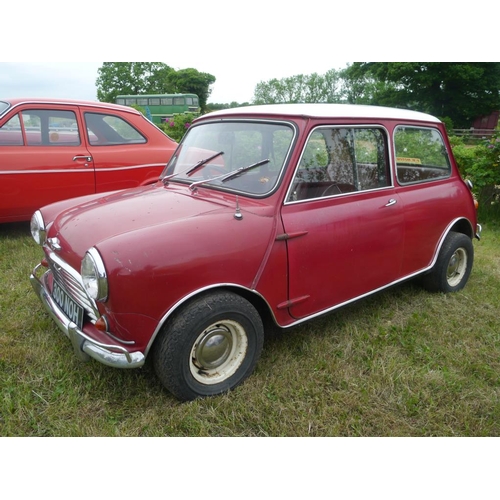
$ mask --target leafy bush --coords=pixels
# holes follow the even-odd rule
[[[500,129],[497,129],[491,137],[483,140],[475,146],[467,145],[462,138],[456,137],[451,137],[450,140],[454,156],[457,162],[460,172],[463,177],[471,180],[474,186],[474,192],[479,201],[479,207],[483,215],[487,218],[497,217],[500,213]]]
[[[159,127],[170,137],[174,140],[178,142],[182,139],[187,130],[196,116],[191,113],[185,113],[183,114],[177,114],[170,118],[164,123],[160,124]]]

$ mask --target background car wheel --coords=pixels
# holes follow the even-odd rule
[[[429,291],[448,292],[454,292],[462,289],[467,282],[473,265],[474,251],[471,239],[467,236],[461,233],[450,232],[444,242],[433,270],[428,274],[423,277],[423,284]]]
[[[197,298],[179,311],[167,322],[156,341],[153,352],[153,362],[156,373],[163,385],[179,399],[187,400],[219,394],[234,388],[246,379],[253,371],[262,350],[264,333],[262,321],[256,309],[246,300],[232,292],[216,292]]]

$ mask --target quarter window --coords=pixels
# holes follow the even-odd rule
[[[123,119],[115,115],[111,115],[98,113],[85,113],[85,118],[88,136],[90,144],[95,146],[102,145],[106,146],[113,145],[134,144],[147,143],[146,138],[135,128]]]
[[[409,127],[398,127],[395,132],[396,171],[398,180],[400,184],[405,184],[429,181],[446,178],[451,175],[451,168],[446,148],[441,135],[438,130],[432,129]]]
[[[387,150],[385,133],[379,128],[317,128],[309,137],[297,169],[292,187],[288,197],[288,201],[319,198],[353,192],[382,188],[390,185],[390,177],[388,171]]]

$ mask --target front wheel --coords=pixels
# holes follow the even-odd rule
[[[426,288],[431,291],[444,292],[454,292],[462,289],[467,282],[471,272],[474,256],[474,251],[472,242],[470,238],[462,233],[450,232],[445,239],[436,262],[431,272],[423,277],[423,283]]]
[[[181,400],[192,400],[196,398],[219,394],[234,388],[245,380],[252,372],[262,351],[264,332],[262,321],[256,309],[245,299],[231,292],[214,292],[196,299],[180,310],[167,322],[155,343],[153,354],[154,368],[162,384],[172,393]]]

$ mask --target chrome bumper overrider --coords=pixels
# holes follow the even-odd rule
[[[480,225],[479,222],[476,226],[476,230],[475,237],[479,240],[480,240],[482,229],[481,223]]]
[[[44,306],[57,325],[70,340],[79,359],[86,361],[92,358],[106,365],[119,368],[136,368],[142,366],[145,361],[145,357],[143,353],[139,352],[130,353],[122,346],[115,344],[102,344],[90,338],[82,331],[78,328],[76,324],[67,318],[52,298],[47,287],[47,277],[50,271],[45,272],[39,279],[37,273],[41,267],[39,263],[35,268],[30,276],[30,281],[34,290],[39,297]]]

